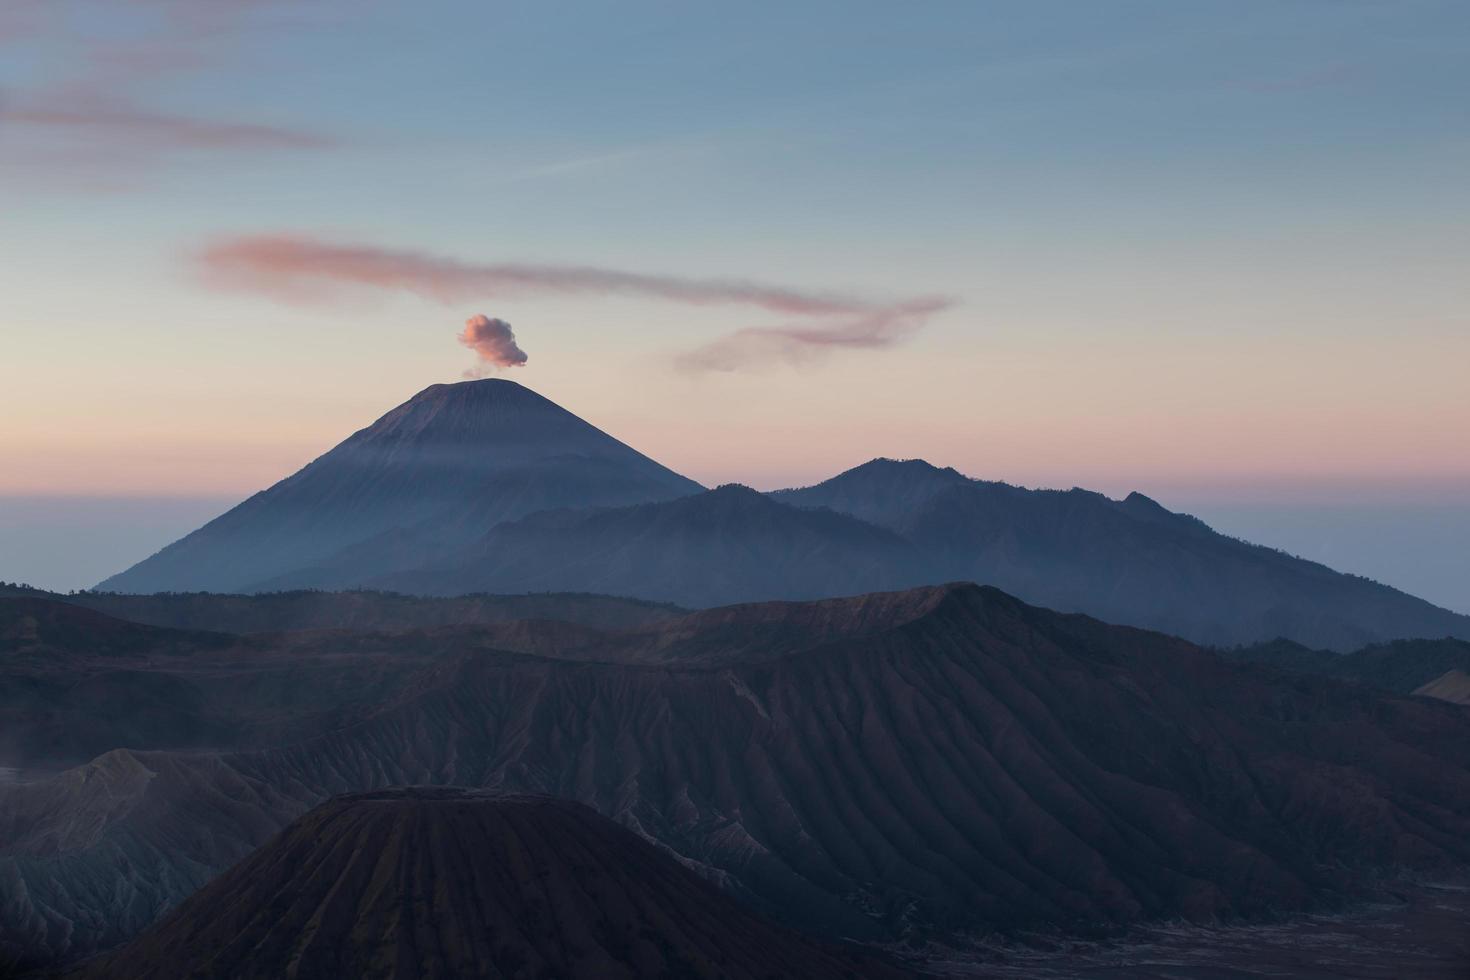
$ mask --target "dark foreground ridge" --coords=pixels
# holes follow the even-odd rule
[[[366,590],[339,591],[295,590],[252,594],[188,593],[129,594],[94,592],[63,594],[39,593],[35,596],[78,605],[124,620],[165,627],[244,633],[332,629],[371,630],[400,630],[495,623],[522,620],[553,620],[615,630],[673,618],[687,611],[671,604],[585,593],[460,594],[453,597],[427,597]]]
[[[1401,694],[1420,694],[1458,702],[1464,693],[1460,679],[1470,672],[1470,642],[1451,638],[1404,640],[1368,646],[1348,654],[1340,654],[1330,650],[1315,650],[1283,639],[1227,651],[1223,654],[1230,659],[1353,681]]]
[[[1324,907],[1364,894],[1374,874],[1406,867],[1432,871],[1470,862],[1470,712],[1456,705],[1227,660],[1177,639],[1029,606],[992,588],[954,585],[812,603],[766,603],[705,611],[628,630],[603,631],[562,623],[516,623],[389,634],[261,634],[221,651],[206,647],[88,658],[85,644],[62,662],[27,641],[0,658],[0,693],[13,691],[2,731],[65,734],[45,693],[65,685],[131,692],[148,680],[158,697],[98,699],[117,748],[52,776],[23,772],[0,789],[0,951],[60,962],[124,943],[310,809],[335,794],[428,784],[543,793],[578,801],[652,842],[760,913],[821,936],[966,949],[994,933],[1105,931],[1156,920],[1241,921]],[[156,728],[160,703],[177,703],[162,682],[235,716],[231,750],[209,750],[194,727]]]
[[[777,926],[742,907],[666,854],[581,804],[543,796],[494,794],[449,788],[411,788],[337,797],[307,813],[249,858],[227,871],[126,947],[89,964],[75,974],[76,980],[177,980],[199,976],[248,980],[363,978],[367,980],[504,977],[623,978],[898,978],[909,974],[863,951],[823,943]]]

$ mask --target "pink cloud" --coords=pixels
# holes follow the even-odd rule
[[[523,366],[528,361],[528,355],[518,346],[511,326],[507,321],[478,314],[466,320],[464,330],[457,336],[460,343],[472,349],[485,364],[500,368]]]
[[[100,103],[93,100],[63,101],[57,100],[39,106],[0,109],[0,121],[59,129],[111,139],[121,138],[143,142],[155,149],[163,145],[179,148],[316,148],[330,145],[331,141],[319,135],[299,130],[260,124],[205,120],[142,109],[118,103]]]
[[[287,22],[280,17],[316,6],[296,0],[131,0],[108,5],[117,18],[90,17],[54,0],[4,0],[0,5],[0,45],[22,40],[55,48],[56,73],[37,84],[0,92],[0,130],[15,130],[25,135],[4,140],[0,165],[21,168],[44,179],[84,177],[88,186],[127,186],[131,177],[181,151],[315,150],[338,142],[309,128],[295,128],[258,121],[183,114],[160,106],[155,99],[166,91],[175,96],[192,90],[210,91],[209,75],[239,56],[242,40],[301,23],[298,16]]]
[[[511,293],[602,294],[640,295],[696,305],[748,305],[786,314],[809,315],[855,314],[870,309],[859,301],[734,280],[699,279],[631,273],[594,267],[531,265],[510,263],[474,264],[415,252],[387,250],[368,246],[337,245],[294,236],[250,236],[225,240],[206,247],[199,257],[214,281],[282,295],[302,296],[345,285],[404,291],[446,303]]]
[[[889,304],[744,281],[642,274],[584,266],[556,266],[507,263],[475,264],[423,253],[327,243],[303,237],[279,235],[231,238],[207,246],[196,256],[207,280],[215,286],[252,291],[288,300],[319,299],[350,288],[405,292],[442,303],[456,303],[514,294],[609,295],[641,296],[698,306],[747,306],[808,320],[805,324],[749,328],[679,357],[679,366],[692,370],[734,370],[776,361],[804,361],[836,348],[867,349],[890,347],[916,332],[930,316],[953,305],[948,299],[924,298]]]
[[[881,349],[893,347],[906,340],[923,327],[929,317],[951,307],[953,302],[942,298],[928,298],[906,302],[841,319],[836,323],[823,326],[791,326],[746,328],[679,356],[675,361],[686,370],[735,371],[777,361],[796,363],[810,362],[834,350],[847,349]]]

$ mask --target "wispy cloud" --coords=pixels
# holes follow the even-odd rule
[[[422,253],[329,243],[292,235],[238,237],[214,242],[195,256],[207,282],[217,287],[246,290],[290,301],[329,299],[348,289],[404,292],[442,303],[458,303],[519,294],[639,296],[695,306],[746,306],[801,319],[799,324],[747,328],[679,356],[676,363],[688,370],[736,370],[780,362],[805,362],[837,349],[873,349],[891,347],[919,330],[929,317],[953,305],[949,299],[929,297],[884,304],[839,294],[816,292],[741,280],[654,275],[586,266],[558,266],[511,263],[476,264]]]
[[[345,285],[401,290],[445,303],[512,293],[605,294],[641,295],[696,305],[748,305],[786,314],[834,315],[870,312],[871,306],[853,299],[737,280],[691,278],[633,273],[596,267],[506,263],[476,264],[422,253],[323,242],[304,237],[277,235],[230,238],[206,246],[198,256],[216,283],[244,287],[289,298],[303,298]]]
[[[161,94],[186,94],[213,68],[229,58],[239,39],[261,26],[250,19],[263,11],[287,6],[274,0],[131,0],[101,5],[83,0],[56,0],[44,4],[17,0],[17,12],[8,20],[0,18],[0,45],[21,43],[49,50],[53,63],[75,66],[68,72],[31,85],[20,79],[0,93],[0,124],[7,163],[43,169],[50,176],[115,174],[165,162],[175,153],[190,151],[232,152],[310,150],[333,146],[337,141],[321,132],[264,121],[192,114],[167,108],[160,100]],[[111,25],[108,30],[87,30],[91,23]]]
[[[226,148],[299,149],[324,147],[333,144],[329,138],[302,130],[252,123],[208,120],[149,110],[123,103],[86,99],[60,100],[8,109],[0,107],[0,121],[54,129],[76,134],[93,134],[97,139],[143,143],[155,149],[165,147],[203,149]]]
[[[746,328],[678,356],[675,363],[688,370],[736,371],[776,362],[808,363],[838,349],[871,350],[893,347],[908,339],[926,324],[930,317],[952,306],[952,301],[941,298],[927,298],[876,308],[867,313],[844,316],[836,323],[817,326],[796,325]]]

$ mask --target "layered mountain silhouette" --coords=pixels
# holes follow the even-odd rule
[[[224,977],[236,980],[296,980],[567,977],[761,980],[778,977],[847,980],[911,976],[872,954],[812,940],[759,917],[650,844],[581,804],[538,796],[417,788],[338,797],[309,812],[244,861],[225,872],[125,948],[89,964],[74,975],[77,980],[125,977],[141,980]]]
[[[1283,637],[1316,648],[1347,650],[1399,637],[1470,637],[1470,619],[1371,581],[1224,536],[1135,492],[1121,501],[1083,490],[1034,490],[978,480],[919,461],[874,460],[816,486],[764,495],[736,485],[705,491],[512,381],[478,381],[431,387],[291,477],[100,586],[114,592],[198,591],[235,592],[366,587],[447,596],[476,592],[587,591],[700,606],[759,600],[817,598],[959,580],[994,585],[1042,605],[1176,634],[1207,645],[1232,646]]]
[[[816,486],[777,494],[778,499],[795,505],[829,507],[900,533],[926,553],[939,578],[969,580],[993,585],[1041,605],[1180,635],[1200,643],[1227,646],[1284,636],[1308,645],[1344,651],[1397,637],[1470,637],[1470,619],[1367,579],[1335,572],[1325,566],[1219,534],[1194,517],[1169,511],[1143,494],[1133,493],[1121,502],[1087,490],[1030,490],[1001,483],[974,480],[921,461],[875,460]]]
[[[80,606],[133,622],[184,629],[244,633],[304,630],[396,630],[528,620],[552,620],[609,628],[631,627],[673,618],[688,611],[672,604],[587,593],[466,594],[449,597],[427,597],[362,590],[341,591],[299,590],[253,594],[163,593],[144,595],[98,592],[63,594],[33,591],[30,596]]]
[[[558,590],[617,593],[699,607],[768,599],[804,599],[853,594],[922,583],[929,577],[923,554],[900,535],[833,511],[792,509],[742,485],[728,486],[667,502],[623,508],[548,512],[498,526],[473,546],[437,565],[373,579],[370,584],[392,590],[448,595],[463,591]]]
[[[23,773],[0,786],[0,952],[64,960],[125,942],[328,797],[413,784],[471,787],[575,799],[646,839],[756,911],[815,934],[956,949],[995,930],[1098,930],[1149,919],[1213,920],[1279,914],[1359,892],[1373,868],[1435,869],[1470,861],[1470,713],[1458,705],[1227,660],[1175,638],[1035,608],[991,588],[953,585],[809,603],[769,603],[713,609],[621,630],[539,621],[372,634],[335,631],[244,637],[224,646],[155,632],[159,652],[122,644],[96,655],[81,629],[121,627],[60,603],[55,629],[28,611],[51,654],[27,638],[6,649],[12,677],[85,679],[126,670],[188,685],[257,724],[275,714],[295,726],[288,738],[261,724],[255,745],[212,752],[159,731],[146,751],[123,742],[93,760],[53,775]],[[142,727],[149,706],[118,698],[114,725]],[[331,696],[331,717],[311,715],[281,697],[299,690],[308,702]],[[50,707],[15,705],[7,729],[43,722]]]
[[[529,389],[503,379],[432,385],[285,480],[260,493],[153,556],[101,584],[101,589],[122,592],[200,591],[229,592],[356,585],[365,569],[381,571],[419,564],[505,520],[556,507],[623,504],[672,498],[700,490],[699,485],[657,464]]]
[[[583,625],[577,618],[611,619],[613,627],[627,624],[626,613],[658,615],[632,620],[647,625],[676,619],[670,608],[593,596],[536,596],[510,602],[533,615],[557,614],[556,618],[512,619],[492,600],[416,600],[366,593],[301,593],[253,597],[200,595],[140,597],[144,613],[177,613],[191,621],[255,623],[262,611],[286,611],[310,622],[346,617],[369,626],[409,616],[437,619],[457,613],[498,617],[430,629],[312,629],[299,632],[235,634],[165,629],[115,619],[69,602],[34,598],[0,599],[0,767],[52,770],[82,763],[114,748],[231,750],[287,744],[340,728],[408,687],[444,656],[508,649],[569,659],[599,657],[615,634],[623,645],[646,644],[647,631],[608,633]],[[298,602],[316,598],[353,600],[350,604]],[[372,602],[383,605],[381,614],[373,615]]]
[[[408,592],[450,595],[463,591],[556,590],[606,591],[697,606],[759,600],[815,598],[961,579],[990,584],[1049,607],[1173,633],[1201,643],[1228,646],[1279,636],[1344,651],[1390,637],[1470,635],[1470,619],[1374,582],[1218,534],[1193,517],[1172,513],[1137,492],[1120,502],[1085,490],[1047,491],[979,481],[918,461],[875,460],[815,487],[761,496],[734,485],[681,499],[633,507],[539,514],[495,528],[475,545],[438,564],[372,579],[373,586]]]

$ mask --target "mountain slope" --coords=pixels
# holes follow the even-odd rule
[[[127,938],[327,796],[407,784],[464,785],[575,798],[665,848],[732,894],[791,924],[828,935],[960,945],[991,930],[1096,930],[1159,917],[1208,920],[1297,910],[1360,887],[1359,870],[1398,866],[1429,868],[1470,861],[1470,712],[1453,705],[1229,662],[1176,639],[1034,608],[992,589],[955,585],[890,596],[718,609],[605,637],[582,629],[556,657],[452,645],[424,633],[413,673],[314,738],[248,752],[115,752],[48,779],[0,787],[0,947],[53,956],[77,955]],[[340,649],[320,662],[351,676],[362,667]]]
[[[928,505],[936,497],[956,487],[966,487],[975,482],[952,468],[940,468],[920,459],[896,460],[879,458],[853,468],[812,487],[772,491],[771,498],[799,507],[824,507],[897,531],[905,530],[908,516]]]
[[[759,918],[654,847],[582,805],[548,797],[489,794],[450,789],[399,789],[332,799],[299,819],[250,857],[218,877],[136,941],[77,972],[78,979],[124,976],[141,980],[214,976],[253,980],[344,977],[403,980],[449,977],[725,978],[738,980],[794,975],[816,979],[908,976],[868,954],[816,942]]]
[[[1443,700],[1460,705],[1470,705],[1470,674],[1462,670],[1451,670],[1432,681],[1416,689],[1414,693]]]
[[[1174,633],[1200,643],[1227,646],[1284,637],[1310,646],[1344,650],[1399,637],[1470,636],[1470,619],[1391,588],[1272,550],[1220,535],[1195,518],[1171,512],[1139,493],[1118,501],[1084,490],[1035,490],[969,479],[920,461],[875,460],[813,487],[780,492],[776,498],[797,506],[820,506],[851,514],[905,536],[927,555],[928,581],[969,580],[992,585],[1049,608],[1086,613],[1105,620]]]
[[[891,532],[832,511],[792,509],[746,487],[729,485],[710,491],[665,502],[612,509],[542,513],[494,528],[479,542],[441,565],[382,577],[371,584],[398,591],[444,595],[467,591],[599,591],[700,607],[773,599],[806,599],[902,587],[925,581],[922,556],[906,541]]]
[[[213,631],[168,629],[120,619],[64,601],[64,597],[50,598],[0,598],[0,665],[11,666],[21,662],[32,662],[51,669],[72,663],[81,658],[122,660],[136,657],[177,656],[203,649],[218,649],[232,644],[232,637]]]
[[[258,617],[255,601],[313,618],[349,618],[371,623],[404,615],[490,614],[484,622],[387,631],[311,630],[240,635],[163,628],[122,621],[65,601],[0,598],[0,769],[51,771],[80,764],[112,749],[240,750],[298,742],[348,725],[439,670],[442,660],[493,649],[576,660],[612,656],[632,662],[655,661],[689,647],[657,627],[606,632],[572,621],[506,618],[501,602],[413,600],[406,609],[396,601],[380,616],[353,603],[298,604],[295,599],[404,599],[367,594],[295,594],[256,597],[216,596],[103,597],[138,601],[148,609],[216,622]],[[612,627],[668,622],[678,618],[669,609],[595,597],[508,597],[509,609],[609,616]],[[627,611],[660,614],[624,623]]]
[[[1231,659],[1358,682],[1399,694],[1423,693],[1422,688],[1449,675],[1470,672],[1470,642],[1447,638],[1443,639],[1400,640],[1389,643],[1371,645],[1347,654],[1309,648],[1303,645],[1281,640],[1224,651],[1224,655]]]
[[[50,598],[102,612],[120,619],[166,627],[240,633],[334,629],[397,630],[480,624],[532,619],[561,621],[603,628],[625,628],[675,618],[686,611],[667,604],[595,594],[546,593],[503,595],[470,594],[451,597],[426,597],[360,590],[337,592],[302,590],[261,594],[182,593],[145,595],[82,592]]]
[[[667,499],[698,491],[701,487],[652,461],[532,391],[510,381],[486,380],[429,387],[290,477],[251,498],[153,556],[100,584],[99,589],[122,592],[195,591],[231,592],[356,585],[364,569],[377,573],[422,563],[506,520],[549,508],[622,504]]]

